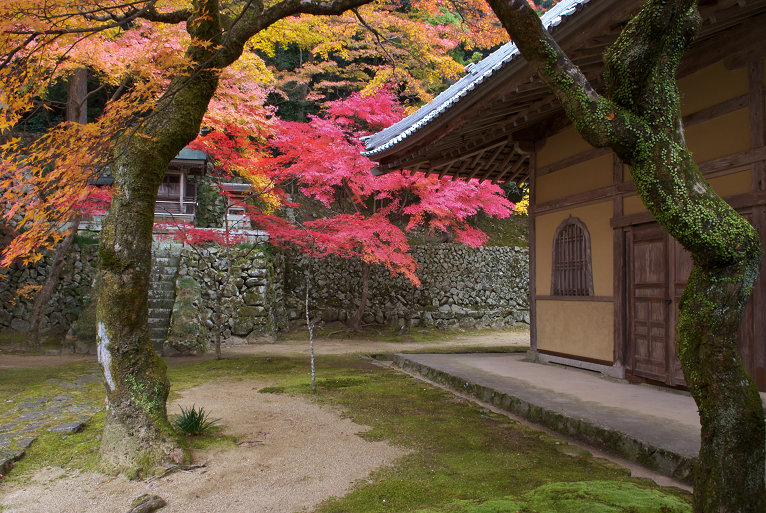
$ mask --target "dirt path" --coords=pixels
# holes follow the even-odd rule
[[[156,480],[130,481],[97,473],[83,473],[54,468],[44,469],[23,486],[0,486],[0,501],[4,513],[47,513],[53,511],[73,511],[93,513],[126,513],[132,500],[145,493],[160,495],[169,503],[162,512],[190,513],[220,511],[231,513],[290,513],[310,510],[327,498],[346,494],[355,481],[368,478],[372,471],[395,461],[404,452],[383,442],[367,442],[357,435],[367,429],[301,398],[258,393],[258,389],[270,384],[256,381],[221,382],[217,381],[182,391],[180,400],[168,405],[168,411],[178,411],[179,406],[202,406],[226,426],[225,433],[237,436],[244,442],[235,449],[198,451],[194,455],[195,463],[204,463],[206,467],[186,473],[180,472]],[[492,347],[529,345],[529,332],[497,331],[479,334],[461,335],[439,342],[393,342],[358,339],[318,339],[315,344],[316,354],[382,353],[476,346]],[[224,346],[223,357],[270,356],[309,354],[308,340],[281,341],[273,344]],[[96,359],[91,356],[27,356],[2,354],[0,358],[0,368],[51,366]],[[166,358],[170,365],[213,358],[212,353],[203,356]]]
[[[4,513],[46,513],[54,511],[102,512],[124,513],[132,500],[144,493],[157,494],[169,503],[162,512],[197,513],[217,511],[231,513],[290,513],[310,510],[328,497],[345,495],[355,481],[366,478],[375,469],[391,463],[405,452],[382,442],[368,442],[356,435],[366,428],[303,399],[286,396],[258,393],[257,389],[269,384],[250,381],[214,382],[183,391],[180,399],[168,409],[176,412],[179,406],[202,406],[226,426],[225,433],[239,436],[244,441],[237,449],[197,451],[194,462],[207,464],[205,468],[185,473],[175,473],[161,479],[133,482],[96,473],[75,473],[57,469],[45,469],[23,487],[0,490],[0,500]]]
[[[392,342],[379,340],[361,339],[333,339],[321,338],[315,340],[315,354],[351,354],[362,353],[371,354],[375,353],[382,354],[420,350],[437,353],[440,348],[447,350],[463,347],[482,347],[486,348],[516,346],[520,347],[529,345],[529,331],[507,330],[509,331],[494,331],[478,334],[460,335],[436,342]],[[223,353],[225,357],[238,356],[276,356],[307,355],[309,351],[309,343],[307,339],[300,340],[288,340],[271,343],[247,345],[231,345],[224,348]],[[206,355],[201,357],[180,357],[176,359],[169,359],[172,366],[173,361],[184,362],[186,358],[208,359],[212,355]]]

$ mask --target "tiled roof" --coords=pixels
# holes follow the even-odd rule
[[[414,113],[382,131],[362,139],[367,149],[363,154],[368,157],[372,157],[398,144],[436,119],[504,67],[521,54],[513,42],[509,42],[479,62],[466,68],[468,73],[430,102],[419,109]],[[543,25],[553,33],[558,26],[580,10],[581,6],[595,0],[562,0],[542,16]]]

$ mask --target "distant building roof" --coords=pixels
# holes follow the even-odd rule
[[[175,159],[188,160],[200,160],[204,161],[207,160],[207,155],[203,151],[190,149],[188,146],[182,149],[176,156]]]

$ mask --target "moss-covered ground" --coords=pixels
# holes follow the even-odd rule
[[[420,327],[406,328],[384,325],[377,325],[363,326],[361,331],[355,332],[347,328],[346,324],[339,322],[317,324],[314,330],[315,339],[348,340],[364,340],[409,343],[414,342],[431,343],[435,344],[453,339],[457,337],[465,337],[473,335],[486,335],[494,332],[527,333],[530,325],[521,323],[500,330],[452,328]],[[279,332],[277,336],[277,341],[292,340],[308,340],[309,334],[304,321],[301,320],[292,324],[290,328]]]
[[[540,513],[673,513],[690,512],[688,493],[658,487],[652,482],[630,478],[628,471],[556,439],[474,405],[396,371],[374,365],[372,361],[354,356],[322,356],[318,362],[318,394],[310,393],[309,364],[306,358],[269,357],[241,358],[172,364],[168,372],[175,391],[218,379],[254,379],[274,383],[264,393],[302,395],[344,413],[358,423],[372,427],[362,436],[371,440],[382,440],[405,448],[409,453],[393,466],[376,471],[368,481],[360,482],[346,497],[329,499],[318,508],[317,513],[436,512],[491,513],[511,512]],[[77,468],[93,467],[100,427],[98,416],[84,432],[54,443],[41,440],[11,474],[11,479],[20,479],[43,466],[53,464]],[[0,373],[0,395],[18,394],[22,389],[26,397],[51,383],[48,378],[85,370],[82,365],[31,372],[19,371],[11,377]],[[212,433],[208,439],[195,442],[203,446],[234,446],[231,440]],[[99,393],[93,391],[93,401],[103,401]]]

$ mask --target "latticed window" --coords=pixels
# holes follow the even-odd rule
[[[559,296],[593,296],[593,290],[591,260],[590,239],[588,231],[584,224],[578,219],[571,216],[560,225],[555,234],[553,252],[553,270],[551,294]]]

